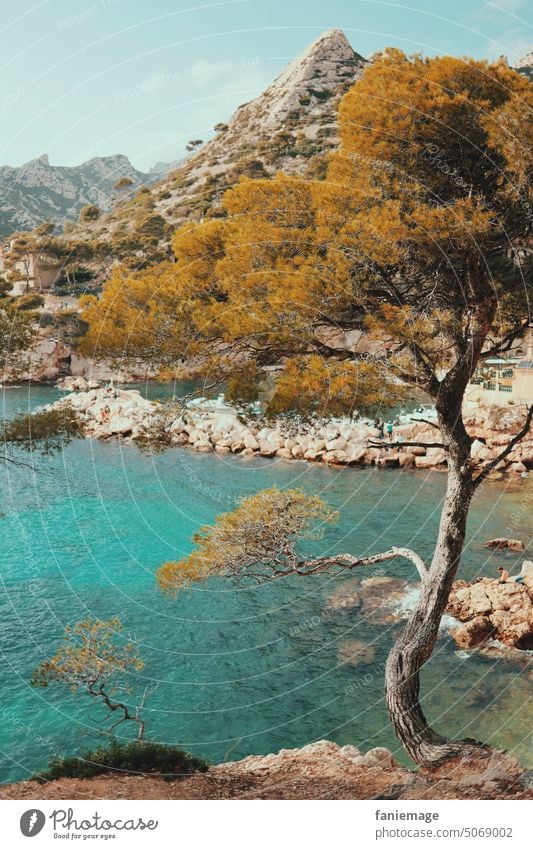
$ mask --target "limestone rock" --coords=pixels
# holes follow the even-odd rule
[[[502,583],[497,579],[483,578],[472,584],[462,581],[455,582],[451,590],[447,611],[466,625],[454,631],[453,638],[461,648],[470,648],[480,644],[490,636],[506,647],[523,650],[533,647],[533,580],[526,574],[521,582],[510,580]]]
[[[528,471],[526,467],[523,462],[514,462],[509,465],[508,469],[509,473],[522,474]]]
[[[469,649],[477,647],[493,635],[495,629],[491,622],[487,617],[481,616],[476,616],[475,618],[453,631],[452,636],[458,646],[463,649]]]
[[[382,768],[389,768],[394,769],[400,766],[399,762],[395,759],[390,751],[384,747],[375,747],[367,752],[364,756],[364,764],[370,766],[376,766]]]
[[[493,608],[485,590],[485,587],[480,583],[473,585],[470,590],[470,605],[474,614],[482,614],[488,612]]]
[[[133,423],[132,419],[118,414],[117,415],[111,416],[109,420],[109,429],[112,434],[120,434],[124,435],[130,433],[133,428]]]
[[[234,412],[200,405],[190,406],[167,427],[171,434],[171,445],[189,445],[196,450],[206,452],[215,447],[218,453],[242,453],[248,456],[278,457],[289,460],[307,460],[326,463],[334,466],[373,465],[383,468],[406,468],[414,465],[417,469],[444,469],[447,456],[442,449],[419,446],[400,451],[369,446],[374,430],[370,424],[320,423],[288,436],[279,425],[244,424]],[[103,388],[95,381],[79,376],[65,378],[62,385],[68,390],[72,390],[65,400],[85,415],[88,435],[105,438],[131,434],[132,438],[139,438],[145,425],[157,420],[158,403],[145,400],[137,390]],[[490,477],[501,479],[506,474],[523,475],[530,461],[533,468],[533,442],[525,447],[524,462],[516,459],[511,463],[501,462]],[[405,440],[418,439],[434,440],[439,437],[429,425],[418,423],[398,428]],[[505,421],[505,427],[510,428],[517,418],[506,410],[497,414],[475,411],[469,426],[480,430],[479,424],[488,416],[491,423]],[[487,444],[479,439],[473,444],[473,456],[485,456],[485,450],[492,452],[498,434],[487,426],[484,431]],[[487,546],[524,550],[521,541],[501,539],[488,541]],[[46,350],[54,348],[50,342]]]
[[[530,575],[533,576],[533,561],[528,560],[524,560],[522,564],[520,573],[522,576],[526,576]]]
[[[433,459],[431,457],[423,456],[415,456],[415,467],[421,469],[428,469],[433,467],[434,465]]]

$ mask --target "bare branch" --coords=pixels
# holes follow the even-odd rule
[[[448,447],[445,443],[424,442],[414,441],[396,442],[382,441],[384,442],[374,441],[370,437],[369,442],[370,446],[379,448],[383,447],[387,448],[392,447],[412,447],[435,448],[440,448],[448,451]]]
[[[480,473],[473,481],[474,490],[482,483],[501,461],[505,459],[511,452],[516,445],[526,436],[529,431],[533,417],[533,405],[531,405],[528,410],[524,425],[520,431],[515,435],[497,457],[485,465],[483,469]]]
[[[401,557],[408,559],[414,564],[422,581],[427,577],[428,571],[423,559],[413,550],[402,547],[392,547],[390,550],[363,558],[348,554],[342,554],[302,561],[297,564],[296,572],[301,575],[313,574],[322,571],[333,565],[348,569],[360,566],[367,566]]]
[[[492,346],[480,354],[480,359],[485,359],[508,351],[511,349],[514,342],[523,335],[525,329],[527,328],[529,320],[527,319],[522,319],[506,334],[501,338],[499,342],[495,342]]]
[[[414,423],[423,423],[429,425],[434,428],[438,430],[440,430],[439,425],[436,423],[429,420],[424,419],[420,418],[416,418],[416,419],[411,417],[410,421]]]

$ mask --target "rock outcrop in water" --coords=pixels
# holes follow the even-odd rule
[[[505,647],[523,650],[533,650],[533,562],[524,561],[521,574],[518,578],[501,581],[485,577],[479,579],[471,583],[461,580],[454,583],[450,595],[447,611],[464,624],[451,633],[459,648],[467,649],[474,648],[484,644],[489,639],[496,640]]]
[[[89,390],[70,394],[63,401],[71,404],[84,416],[88,435],[98,438],[117,436],[134,440],[140,438],[146,428],[157,423],[158,417],[164,416],[169,445],[186,446],[204,453],[235,454],[292,460],[306,460],[340,466],[371,465],[383,468],[446,469],[446,451],[434,445],[440,441],[439,429],[427,422],[412,420],[394,428],[392,446],[380,439],[378,431],[369,423],[348,421],[317,424],[288,433],[281,424],[243,421],[235,410],[221,403],[213,405],[191,405],[170,419],[160,404],[146,401],[137,390],[94,388],[81,378],[66,378],[64,388],[81,388]],[[502,447],[523,424],[523,410],[515,408],[483,408],[465,415],[466,426],[476,438],[472,448],[472,462],[480,467],[497,456]],[[517,446],[490,476],[494,479],[524,475],[533,465],[533,435]],[[403,440],[403,445],[393,445],[398,436]],[[421,443],[414,447],[409,442]]]

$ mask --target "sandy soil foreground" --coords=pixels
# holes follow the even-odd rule
[[[533,770],[526,771],[510,756],[497,752],[479,762],[449,764],[430,774],[422,774],[401,767],[386,749],[373,749],[364,756],[353,746],[340,747],[328,741],[321,741],[298,750],[282,750],[278,755],[250,757],[243,760],[213,767],[206,773],[193,775],[170,781],[155,777],[110,774],[88,779],[62,779],[43,784],[32,781],[0,786],[0,798],[9,799],[317,799],[533,799]]]

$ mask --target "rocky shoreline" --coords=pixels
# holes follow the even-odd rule
[[[500,751],[494,750],[468,762],[449,763],[431,772],[415,771],[400,765],[391,752],[384,748],[375,748],[363,754],[353,745],[340,746],[325,739],[297,749],[283,750],[276,754],[259,755],[210,767],[206,773],[198,773],[169,781],[150,775],[128,775],[112,773],[88,779],[60,779],[43,784],[31,781],[0,786],[0,798],[13,799],[302,799],[529,799],[533,798],[533,774],[510,756]]]
[[[120,438],[132,441],[141,439],[163,418],[169,446],[186,446],[203,453],[234,454],[291,460],[304,460],[338,466],[375,466],[379,468],[406,468],[444,470],[446,466],[446,450],[440,446],[441,438],[438,428],[430,422],[413,418],[394,427],[391,439],[381,438],[378,430],[368,423],[330,422],[311,426],[297,432],[286,432],[281,424],[243,421],[235,410],[221,402],[210,406],[200,403],[188,406],[172,418],[159,403],[145,400],[137,390],[101,386],[95,381],[89,382],[82,378],[66,378],[64,388],[73,390],[55,405],[67,403],[77,410],[83,418],[88,436],[99,439]],[[472,463],[480,468],[496,458],[509,440],[523,426],[524,410],[517,406],[501,407],[480,407],[465,411],[465,423],[474,440],[472,447]],[[489,478],[495,480],[507,477],[525,477],[533,466],[533,433],[530,433],[491,473]]]
[[[470,582],[461,579],[454,582],[440,630],[443,636],[451,637],[459,651],[477,652],[490,657],[505,658],[510,661],[531,668],[533,645],[533,561],[524,560],[519,574],[512,576],[505,574],[502,580],[482,576]],[[340,583],[327,600],[322,613],[324,620],[333,616],[358,614],[375,625],[393,626],[407,619],[418,599],[419,585],[394,577],[378,575],[362,578],[355,576]],[[361,640],[346,638],[338,644],[338,663],[354,668],[374,663],[375,647]]]
[[[513,577],[505,573],[504,578],[500,580],[481,577],[472,582],[462,580],[456,581],[452,587],[446,611],[462,624],[451,633],[459,648],[468,649],[480,647],[484,652],[494,653],[499,644],[503,652],[507,649],[513,650],[517,657],[533,650],[533,562],[525,560],[522,566],[520,575]]]

